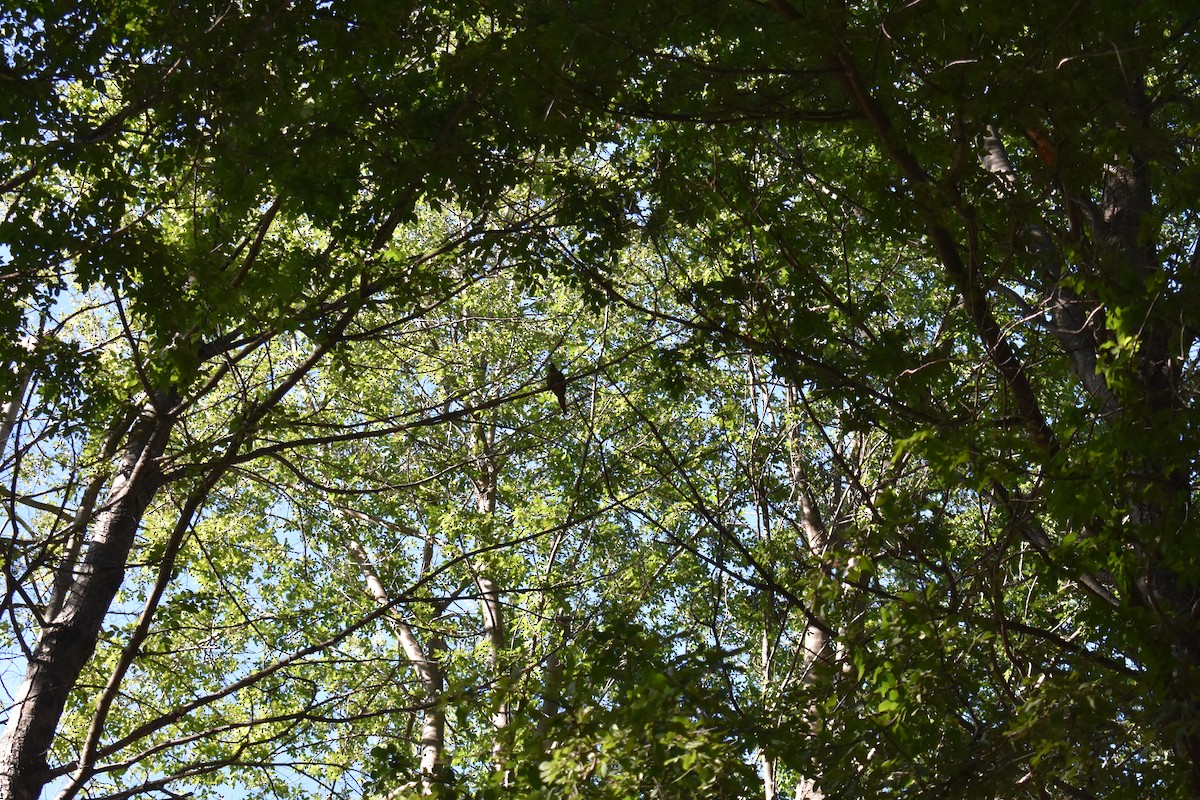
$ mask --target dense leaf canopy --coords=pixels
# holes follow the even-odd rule
[[[0,7],[0,496],[3,506],[0,799],[170,797],[740,797],[1187,798],[1200,794],[1200,533],[1191,514],[1200,448],[1200,117],[1198,15],[1184,3],[708,0],[189,3],[44,1]]]

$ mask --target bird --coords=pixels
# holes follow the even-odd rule
[[[552,362],[548,362],[546,377],[546,386],[557,398],[563,415],[567,413],[567,405],[566,392],[567,382],[564,373]]]

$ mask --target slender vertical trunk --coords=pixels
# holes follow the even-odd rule
[[[32,367],[27,364],[18,368],[18,377],[11,398],[5,402],[0,420],[0,463],[3,463],[4,455],[11,432],[21,408],[32,377]],[[33,344],[28,342],[25,346],[26,350],[32,352]]]
[[[24,680],[15,696],[7,725],[0,741],[0,800],[35,800],[49,777],[47,758],[68,697],[95,648],[104,619],[121,584],[143,514],[162,481],[157,459],[163,454],[173,421],[165,412],[171,400],[160,396],[157,403],[147,403],[128,437],[121,466],[96,517],[82,562],[62,566],[73,571],[68,591],[57,614],[47,620],[30,659]]]
[[[499,587],[491,576],[481,569],[474,578],[479,595],[484,625],[484,636],[489,645],[488,656],[492,670],[494,706],[492,717],[494,736],[492,748],[493,763],[496,770],[504,773],[503,784],[508,785],[510,777],[506,766],[511,749],[509,745],[510,706],[508,696],[511,685],[511,677],[506,669],[504,654],[508,646],[504,611]],[[479,473],[475,480],[477,510],[489,528],[493,525],[497,501],[498,483],[497,467],[492,452],[494,429],[483,425],[476,427],[474,454]]]
[[[764,626],[761,645],[761,678],[763,695],[768,697],[774,682],[772,671],[775,629],[774,620],[774,607],[775,599],[772,592],[768,591],[764,600]],[[763,800],[777,800],[776,759],[763,751],[762,761]]]
[[[769,708],[774,702],[773,696],[776,691],[774,669],[775,652],[779,627],[778,600],[773,587],[777,578],[774,558],[764,564],[769,571],[768,587],[763,591],[761,600],[762,628],[760,655],[760,692],[765,707]],[[751,449],[748,467],[748,474],[757,512],[756,527],[765,553],[771,553],[772,523],[769,498],[755,467],[759,462],[758,454]],[[762,385],[754,356],[748,358],[748,373],[750,377],[750,403],[765,422],[771,411],[772,398],[770,390]],[[764,800],[777,800],[776,759],[764,749],[761,754],[761,771]]]
[[[537,739],[544,752],[548,753],[554,748],[554,743],[547,741],[551,724],[561,709],[561,688],[564,668],[559,648],[565,647],[569,634],[567,617],[564,612],[556,616],[556,631],[560,642],[556,645],[553,636],[549,641],[550,646],[544,661],[543,676],[542,700],[537,727]]]
[[[10,434],[22,405],[23,399],[31,377],[28,371],[25,371],[18,382],[12,398],[5,403],[0,421],[0,463],[2,463]]]
[[[793,496],[798,507],[798,518],[803,539],[800,544],[806,551],[807,556],[818,562],[823,558],[830,544],[829,532],[809,488],[809,479],[802,461],[803,445],[798,424],[794,422],[788,428],[788,444],[790,452],[790,465]],[[816,679],[816,662],[829,658],[829,637],[824,628],[809,623],[805,628],[801,640],[802,682],[812,684]],[[813,776],[803,776],[798,783],[796,793],[797,800],[821,800],[824,796]],[[799,405],[799,389],[790,384],[787,388],[789,412]]]
[[[799,498],[801,524],[805,534],[807,548],[814,557],[820,557],[828,547],[826,529],[807,489],[802,483],[797,483],[796,488]],[[817,662],[829,658],[829,637],[823,629],[810,624],[805,627],[801,642],[802,650],[803,680],[806,684],[815,682]],[[797,785],[797,800],[822,800],[824,795],[813,778],[802,778]]]
[[[401,619],[393,618],[392,624],[406,657],[416,672],[422,688],[424,709],[422,721],[420,753],[420,792],[424,795],[432,794],[435,786],[443,779],[447,761],[445,754],[445,714],[443,702],[444,678],[437,654],[442,648],[436,636],[430,639],[428,652],[421,644],[411,627]],[[366,549],[358,540],[351,537],[347,542],[347,547],[363,575],[373,599],[380,605],[388,605],[391,600]]]
[[[507,739],[508,729],[511,721],[508,697],[509,682],[504,663],[503,655],[507,648],[507,636],[500,592],[497,585],[491,578],[481,575],[476,578],[476,585],[479,592],[484,621],[484,635],[489,645],[488,658],[492,671],[496,701],[492,716],[492,724],[495,737],[492,747],[493,762],[498,771],[507,769],[506,764],[509,749]]]
[[[427,652],[422,651],[420,644],[410,626],[400,621],[396,627],[402,646],[407,657],[417,670],[425,693],[425,707],[422,719],[420,746],[420,767],[423,793],[431,793],[433,785],[444,780],[448,759],[445,752],[445,712],[442,695],[444,688],[444,680],[439,657],[444,648],[441,640],[434,635],[430,637]]]
[[[775,770],[775,759],[764,755],[762,762],[762,772],[765,800],[776,800],[777,794],[776,786],[777,786]]]

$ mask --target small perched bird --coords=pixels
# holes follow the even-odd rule
[[[566,384],[566,378],[562,371],[552,362],[549,362],[547,367],[546,382],[547,387],[557,398],[563,414],[567,413]]]

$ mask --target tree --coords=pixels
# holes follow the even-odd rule
[[[1200,697],[1196,696],[1195,399],[1195,20],[1167,2],[1085,9],[1075,4],[903,5],[726,3],[329,4],[61,8],[51,3],[0,12],[5,41],[0,110],[4,356],[5,646],[20,669],[0,750],[0,797],[218,794],[227,784],[253,796],[749,794],[810,796],[1188,797],[1200,788]],[[544,384],[551,358],[567,374],[568,416]]]
[[[534,130],[499,120],[478,100],[482,87],[497,88],[480,61],[499,45],[473,10],[384,9],[363,5],[164,9],[48,7],[4,12],[5,81],[18,89],[4,115],[6,308],[6,380],[6,469],[11,479],[6,602],[13,624],[11,646],[27,655],[28,667],[0,746],[0,797],[33,797],[55,776],[72,775],[63,795],[71,796],[99,772],[114,776],[130,764],[99,762],[227,696],[240,682],[184,702],[123,736],[106,731],[109,710],[139,658],[185,543],[210,508],[221,482],[265,449],[286,450],[305,427],[293,394],[330,353],[355,338],[367,310],[388,315],[394,324],[418,316],[487,272],[478,249],[448,270],[448,255],[495,234],[487,215],[496,213],[500,228],[521,228],[537,217],[503,212],[496,203],[530,154],[556,146],[552,123]],[[147,555],[158,574],[145,589],[144,610],[115,656],[86,728],[71,743],[72,756],[52,765],[45,761],[72,700],[82,702],[80,678],[138,553]],[[324,636],[238,679],[259,684],[379,619],[384,608],[325,627]],[[146,778],[145,791],[242,759],[236,752]],[[431,230],[417,216],[454,194],[459,214],[453,224]],[[241,561],[242,578],[257,576],[261,568]]]
[[[859,795],[890,791],[1021,796],[1195,791],[1197,731],[1194,685],[1196,579],[1188,518],[1195,433],[1188,422],[1195,354],[1188,298],[1194,259],[1194,196],[1174,179],[1192,144],[1179,122],[1192,113],[1191,21],[1164,7],[1120,11],[1098,20],[1065,5],[973,9],[949,16],[919,4],[902,9],[776,4],[645,9],[665,24],[595,15],[588,23],[645,56],[644,81],[631,80],[613,104],[648,121],[611,159],[651,212],[642,230],[656,242],[678,294],[691,300],[695,348],[755,355],[806,401],[813,436],[834,443],[860,430],[885,437],[896,470],[875,493],[858,493],[864,521],[846,531],[844,551],[825,565],[848,594],[826,611],[856,677],[834,671],[800,707],[837,697],[800,765],[828,788]],[[606,292],[646,311],[619,281],[597,275]],[[828,531],[836,510],[815,506]],[[1072,697],[1088,709],[1062,715]]]

